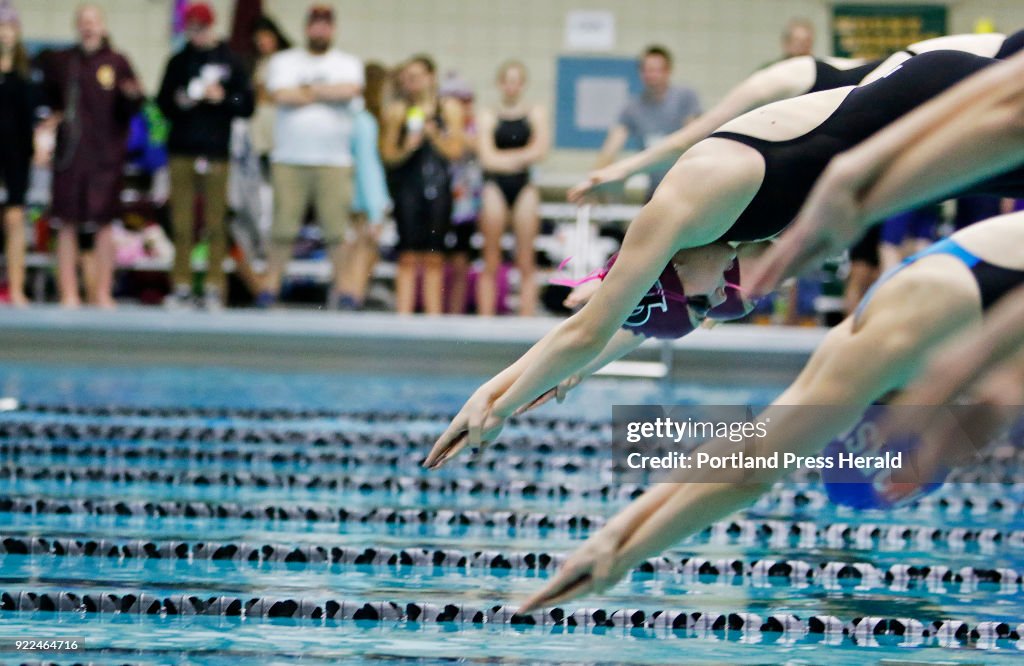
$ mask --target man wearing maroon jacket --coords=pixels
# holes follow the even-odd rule
[[[57,246],[58,277],[61,305],[76,308],[80,303],[76,267],[80,240],[84,249],[95,248],[91,279],[86,279],[90,304],[106,308],[115,307],[112,295],[114,248],[111,222],[120,213],[120,193],[130,119],[138,110],[142,99],[141,88],[127,59],[109,46],[103,14],[97,6],[86,4],[75,13],[79,45],[55,54],[45,66],[44,85],[49,104],[59,122],[57,144],[53,162],[52,218],[59,227]]]

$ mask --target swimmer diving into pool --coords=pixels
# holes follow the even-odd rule
[[[670,159],[674,159],[729,121],[744,113],[767,104],[811,93],[854,85],[862,85],[876,80],[913,56],[939,50],[952,50],[1001,60],[1009,58],[1024,49],[1024,29],[1007,36],[1000,34],[964,34],[939,37],[915,43],[885,59],[867,62],[838,58],[821,59],[808,56],[790,58],[758,71],[733,88],[718,104],[685,126],[645,150],[590,173],[587,179],[570,190],[567,197],[572,201],[578,201],[589,191],[598,186],[623,180],[631,175],[657,166]]]
[[[771,421],[767,436],[759,441],[760,453],[779,452],[811,457],[823,449],[835,436],[853,426],[872,402],[890,390],[903,386],[919,372],[931,351],[954,334],[979,325],[986,310],[1007,292],[1024,283],[1024,213],[1015,213],[976,223],[914,256],[876,282],[853,315],[831,330],[792,385],[756,418],[756,422]],[[759,471],[757,481],[698,483],[707,472],[690,470],[676,473],[672,482],[657,484],[607,523],[570,557],[559,572],[521,607],[522,613],[607,589],[640,562],[756,500],[787,472],[783,469]],[[736,446],[716,439],[694,450],[718,454]],[[821,407],[810,420],[806,413],[789,408],[798,405]],[[892,492],[898,496],[903,489],[893,487]]]
[[[917,439],[916,456],[924,464],[914,477],[927,477],[937,468],[936,461],[941,461],[947,466],[956,465],[963,458],[970,458],[972,451],[964,447],[962,423],[971,423],[971,441],[987,443],[1010,427],[1024,412],[1024,285],[1008,293],[986,316],[982,327],[963,333],[934,355],[921,375],[903,391],[894,404],[916,406],[910,410],[890,410],[886,418],[878,423],[880,437],[889,441],[909,436]],[[901,481],[898,473],[892,476],[897,483],[893,488],[894,500],[902,501],[904,496],[918,491],[919,485],[913,478]],[[947,406],[957,404],[953,410]]]
[[[966,80],[832,161],[816,184],[794,222],[765,257],[760,269],[752,275],[751,286],[755,293],[766,293],[785,276],[796,274],[851,244],[881,219],[925,202],[938,200],[976,182],[1024,165],[1024,54],[1019,54]]]
[[[891,122],[965,78],[999,61],[958,52],[938,51],[914,57],[874,83],[816,93],[772,104],[739,117],[686,153],[669,172],[649,202],[630,225],[618,255],[591,301],[555,328],[522,357],[472,394],[423,462],[428,468],[441,466],[468,445],[479,447],[499,436],[504,421],[522,407],[557,389],[560,383],[590,367],[624,355],[648,337],[679,337],[688,333],[708,317],[728,319],[743,314],[748,306],[739,295],[739,262],[752,243],[776,236],[792,220],[817,177],[834,155],[852,147]],[[1023,178],[999,177],[975,185],[971,191],[1013,196],[1022,193]]]

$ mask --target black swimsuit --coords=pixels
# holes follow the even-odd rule
[[[1007,36],[995,57],[997,59],[1005,59],[1023,50],[1024,50],[1024,30],[1020,30],[1008,36]]]
[[[864,78],[876,67],[880,66],[883,61],[877,61],[843,72],[821,61],[817,61],[817,78],[812,91],[859,84],[859,80],[855,81],[850,80],[857,76]],[[876,224],[871,227],[860,240],[850,248],[850,260],[861,261],[876,267],[879,265],[878,248],[881,238],[881,224]],[[1006,37],[1000,48],[994,57],[999,60],[1008,58],[1024,49],[1024,30],[1020,30]],[[962,198],[958,206],[958,214],[965,201],[972,198],[988,201],[993,199],[983,195]],[[912,56],[920,55],[908,47],[903,51]],[[993,187],[998,183],[992,182]],[[958,224],[957,229],[962,227]]]
[[[905,260],[878,279],[864,295],[853,316],[858,319],[878,289],[888,280],[907,267],[926,256],[942,254],[953,256],[960,260],[972,273],[980,291],[982,311],[986,311],[1007,293],[1024,283],[1024,271],[999,266],[986,261],[967,250],[952,238],[946,238]]]
[[[816,71],[815,82],[807,93],[811,93],[843,87],[859,85],[861,81],[882,64],[883,60],[876,60],[848,69],[839,69],[822,60],[815,59]]]
[[[998,61],[958,51],[934,51],[910,59],[882,78],[870,84],[853,89],[828,118],[815,128],[796,138],[783,141],[771,141],[733,132],[715,132],[712,137],[729,139],[754,148],[762,155],[765,163],[765,175],[758,192],[732,226],[720,239],[731,241],[752,241],[773,237],[782,231],[796,215],[818,177],[834,156],[854,146],[889,124],[972,74]],[[1024,195],[1024,166],[967,189],[968,192],[1017,197]]]
[[[424,139],[421,145],[400,165],[390,168],[387,175],[388,185],[393,201],[393,209],[398,235],[397,249],[401,251],[442,252],[446,249],[446,236],[451,225],[452,199],[449,163],[428,140]],[[434,120],[441,130],[445,127],[439,109]],[[408,128],[403,124],[399,138],[400,142],[404,140]]]
[[[15,71],[0,72],[0,135],[5,139],[0,145],[0,180],[7,192],[6,206],[23,206],[25,202],[33,153],[33,128],[34,124],[33,87],[30,80]]]
[[[516,119],[500,119],[494,131],[494,145],[499,150],[518,149],[528,145],[531,134],[531,127],[527,116]],[[509,174],[485,173],[485,180],[494,183],[501,191],[508,207],[512,208],[521,190],[529,184],[530,176],[528,169],[520,172]]]

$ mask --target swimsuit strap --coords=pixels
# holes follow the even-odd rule
[[[981,261],[980,258],[973,254],[951,238],[946,238],[905,259],[902,265],[908,265],[921,258],[936,254],[946,254],[951,255],[957,258],[970,268],[975,266]]]

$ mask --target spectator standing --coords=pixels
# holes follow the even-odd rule
[[[439,93],[442,99],[453,99],[460,103],[463,109],[466,150],[462,158],[453,162],[451,166],[451,186],[453,203],[452,216],[452,226],[447,244],[450,276],[445,312],[453,314],[465,314],[469,293],[469,277],[471,260],[473,252],[472,239],[478,228],[483,184],[483,174],[477,158],[477,137],[474,104],[474,93],[470,85],[455,72],[450,72],[440,86]]]
[[[227,251],[226,213],[227,209],[228,157],[232,122],[236,117],[247,117],[253,113],[253,93],[241,62],[230,51],[226,43],[216,38],[213,26],[215,18],[211,8],[206,2],[194,2],[186,8],[184,18],[187,43],[167,64],[157,101],[170,124],[170,132],[168,140],[171,214],[175,248],[175,256],[172,277],[173,291],[164,303],[171,308],[187,307],[192,303],[192,276],[191,259],[195,235],[196,195],[202,192],[206,234],[209,245],[203,303],[207,310],[221,309],[226,292],[226,283],[223,266]]]
[[[650,147],[669,134],[679,129],[702,112],[697,93],[691,87],[671,85],[673,62],[670,52],[662,46],[652,45],[645,50],[639,64],[644,90],[640,95],[631,99],[621,113],[618,122],[609,130],[595,166],[601,168],[613,162],[628,140],[632,139],[645,149]],[[671,165],[651,172],[648,199]]]
[[[781,37],[782,55],[783,59],[801,56],[813,55],[815,33],[813,24],[807,18],[794,18],[787,22]]]
[[[280,52],[272,57],[268,66],[267,89],[277,107],[272,156],[272,177],[274,192],[274,210],[268,266],[263,292],[256,303],[265,308],[275,301],[279,293],[282,275],[309,204],[314,203],[334,269],[334,293],[338,292],[343,273],[344,249],[342,245],[351,210],[353,165],[351,146],[354,113],[361,108],[364,77],[363,65],[358,58],[332,48],[335,32],[335,16],[330,5],[314,4],[307,13],[305,46]]]
[[[273,146],[273,135],[275,116],[275,106],[267,87],[267,72],[271,58],[277,53],[291,48],[291,43],[272,19],[262,15],[256,22],[253,29],[253,43],[257,54],[252,78],[256,97],[256,106],[251,122],[251,132],[253,148],[259,157],[265,177],[269,180],[269,166],[270,156]]]
[[[345,264],[336,295],[337,307],[342,310],[359,310],[363,308],[374,268],[378,258],[380,226],[391,204],[387,189],[386,176],[380,155],[380,125],[383,103],[389,93],[391,75],[383,65],[372,62],[365,65],[364,109],[355,113],[352,140],[352,148],[355,165],[355,182],[352,226],[344,242]]]
[[[519,315],[534,316],[538,297],[535,275],[536,266],[534,242],[538,233],[540,198],[538,188],[531,183],[531,169],[546,156],[550,143],[548,112],[542,105],[527,103],[523,98],[527,77],[525,65],[511,60],[499,68],[496,81],[501,94],[499,108],[480,113],[478,146],[480,161],[485,173],[480,224],[484,239],[484,269],[477,282],[477,306],[479,314],[489,316],[497,314],[497,275],[502,262],[501,239],[509,220],[516,236],[516,265],[519,273],[520,289]]]
[[[34,120],[35,113],[27,53],[21,41],[19,14],[7,0],[0,1],[0,138],[0,181],[6,191],[6,201],[0,202],[4,225],[8,299],[15,307],[24,307],[28,303],[24,291],[26,241],[24,208],[33,153]]]
[[[477,283],[476,296],[477,311],[482,316],[498,315],[498,271],[502,262],[502,238],[507,222],[511,220],[516,242],[516,266],[519,271],[519,315],[533,316],[537,308],[536,255],[534,245],[541,223],[541,197],[536,185],[530,182],[530,169],[546,157],[551,144],[547,110],[543,106],[525,102],[522,94],[526,84],[526,68],[517,61],[510,61],[498,69],[497,83],[501,94],[500,106],[495,110],[487,110],[480,114],[479,143],[480,163],[484,170],[482,205],[480,212],[480,230],[483,234],[483,271]]]
[[[61,304],[66,307],[80,306],[79,285],[76,271],[79,249],[94,249],[93,275],[89,280],[86,266],[89,302],[100,307],[113,308],[112,287],[115,249],[111,222],[120,214],[120,195],[130,121],[141,105],[142,91],[129,61],[111,48],[102,11],[96,5],[84,4],[75,12],[78,45],[54,54],[47,62],[44,75],[45,94],[49,106],[59,121],[53,166],[52,197],[52,218],[59,228],[57,242],[58,279]]]
[[[423,271],[423,309],[428,314],[441,314],[443,310],[443,289],[446,237],[451,224],[452,204],[450,165],[452,161],[460,159],[465,149],[462,105],[453,99],[441,100],[438,96],[435,65],[431,58],[420,54],[412,58],[401,68],[399,76],[401,99],[390,105],[385,114],[381,145],[382,157],[389,170],[389,184],[394,202],[394,213],[398,234],[398,266],[396,276],[396,309],[399,314],[411,314],[415,310],[417,276]]]

